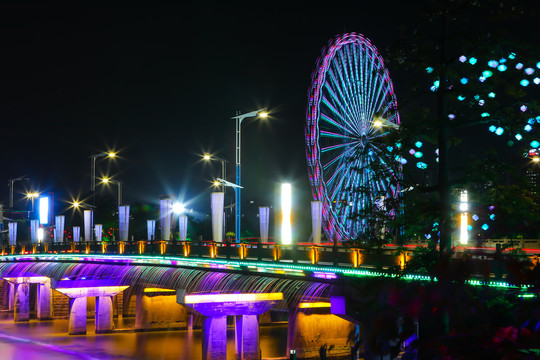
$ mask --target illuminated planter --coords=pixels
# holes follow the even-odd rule
[[[247,256],[247,244],[241,244],[239,248],[239,255],[240,259],[244,260]]]
[[[273,250],[273,260],[275,261],[279,261],[281,257],[281,250],[279,245],[277,244],[275,244]]]
[[[310,256],[311,264],[317,264],[319,260],[319,251],[318,247],[314,246],[312,246],[310,252]]]
[[[364,259],[364,257],[360,249],[353,249],[352,256],[352,261],[353,267],[357,268],[358,267],[363,263]]]
[[[184,257],[188,257],[190,253],[190,246],[188,242],[184,242],[183,247],[183,249]]]

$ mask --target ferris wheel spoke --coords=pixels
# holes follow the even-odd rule
[[[355,133],[351,131],[351,129],[344,127],[342,122],[339,122],[331,118],[323,112],[322,114],[321,112],[321,119],[328,123],[328,124],[332,125],[340,130],[344,132],[346,132],[352,135],[355,135]]]
[[[330,101],[327,97],[323,95],[322,103],[328,107],[328,108],[332,114],[336,115],[336,116],[340,121],[340,126],[345,125],[349,126],[349,130],[346,131],[352,131],[354,134],[354,129],[355,128],[351,127],[350,123],[338,109]],[[340,102],[338,98],[334,96],[330,92],[330,97],[336,102],[338,106],[342,107]],[[323,108],[322,110],[321,108],[321,113],[326,115]],[[332,120],[337,127],[337,122],[333,119]],[[328,116],[327,115],[325,119],[332,119]]]

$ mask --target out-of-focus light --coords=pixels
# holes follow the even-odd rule
[[[415,141],[415,145],[417,148],[421,148],[423,145],[423,143],[421,141],[417,141],[416,143]]]
[[[261,118],[263,118],[263,119],[268,117],[269,116],[268,112],[264,111],[261,112],[257,115]]]
[[[535,77],[533,80],[533,82],[535,85],[539,85],[540,83],[540,79],[539,77]]]
[[[427,164],[423,162],[418,162],[417,165],[418,168],[421,169],[425,169],[427,168]]]
[[[479,216],[476,214],[475,213],[472,217],[472,218],[474,221],[478,221],[479,220]]]
[[[492,125],[489,127],[489,131],[492,132],[496,132],[494,131],[498,128],[496,126]]]
[[[457,99],[460,101],[462,101],[466,99],[466,97],[462,95],[458,95]]]
[[[530,146],[533,148],[538,148],[540,146],[540,142],[539,142],[535,140],[533,141],[531,141]]]
[[[180,214],[184,212],[185,211],[185,207],[184,204],[177,202],[176,201],[173,205],[172,209],[175,214]]]
[[[408,161],[404,158],[403,157],[400,159],[400,163],[404,165],[407,164]]]
[[[495,220],[496,216],[495,214],[491,214],[489,217],[491,221],[492,219],[492,221]]]
[[[376,127],[380,127],[382,126],[382,122],[379,120],[375,120],[373,123],[374,126]]]
[[[483,224],[481,228],[485,231],[489,229],[489,225],[485,224]]]
[[[464,63],[466,60],[467,62],[467,57],[463,55],[462,55],[457,59],[461,62]]]
[[[495,98],[496,94],[494,92],[490,92],[488,95],[488,97],[493,98]]]
[[[520,85],[524,87],[528,86],[529,85],[529,81],[527,79],[523,79],[520,81]]]
[[[464,85],[468,83],[468,79],[464,77],[465,78],[461,78],[460,81],[463,85],[464,83]]]
[[[516,55],[514,52],[511,52],[508,56],[508,58],[512,60],[513,59],[515,59]]]
[[[495,131],[495,134],[500,136],[501,135],[504,133],[504,129],[502,127],[498,127]]]
[[[469,60],[469,62],[471,65],[475,65],[477,63],[477,59],[475,57],[471,57]]]
[[[485,118],[483,117],[488,117],[491,115],[489,113],[485,112],[481,114],[481,117]]]
[[[450,120],[454,120],[456,116],[453,114],[449,114],[448,117]]]
[[[417,150],[411,149],[410,148],[409,153],[412,155],[414,155],[416,151]]]
[[[530,132],[532,130],[532,126],[530,124],[526,124],[528,125],[525,125],[524,130],[528,132]]]
[[[486,70],[482,72],[482,76],[485,76],[483,77],[488,78],[492,76],[493,75],[492,71],[488,70]]]
[[[521,63],[517,63],[515,67],[517,70],[521,70],[522,69],[524,65]]]
[[[518,134],[515,135],[515,137],[519,142],[522,138],[522,135],[518,133]]]
[[[425,69],[428,74],[432,73],[434,69],[432,68],[434,67],[428,67]]]
[[[532,158],[532,161],[535,162],[540,162],[540,157],[535,156],[535,157]]]
[[[501,72],[503,72],[507,70],[507,66],[503,64],[502,64],[498,66],[497,69],[498,70]]]
[[[520,108],[521,111],[524,112],[527,110],[527,106],[526,105],[522,105]]]
[[[534,73],[534,69],[530,67],[528,68],[527,68],[524,70],[525,74],[530,75],[532,75]]]
[[[423,155],[423,153],[419,151],[416,151],[414,155],[416,158],[421,158]]]
[[[488,61],[488,66],[492,68],[496,68],[498,66],[498,62],[495,60],[492,60]]]
[[[536,66],[539,70],[540,68],[540,62],[537,62]]]
[[[478,101],[478,105],[481,106],[483,106],[485,103],[486,102],[482,99]]]

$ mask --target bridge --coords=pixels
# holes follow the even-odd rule
[[[95,333],[114,332],[113,317],[118,315],[135,317],[135,331],[202,328],[203,359],[227,359],[226,332],[228,319],[235,319],[235,354],[238,359],[260,359],[259,340],[259,324],[269,323],[276,317],[288,321],[288,351],[295,352],[298,359],[318,357],[320,347],[327,344],[335,345],[332,353],[350,357],[349,335],[361,321],[349,309],[349,299],[343,290],[349,282],[370,278],[393,276],[384,270],[392,266],[403,267],[412,255],[411,251],[397,252],[391,247],[375,252],[353,247],[308,244],[292,245],[279,245],[271,243],[257,243],[141,241],[137,242],[93,242],[22,245],[3,247],[0,258],[0,294],[3,306],[12,313],[15,322],[29,321],[33,309],[38,321],[54,318],[63,314],[69,318],[67,333],[72,334],[87,334],[87,318],[95,318]],[[494,276],[489,281],[479,276],[468,281],[471,286],[483,284],[505,288],[513,286]],[[406,275],[403,279],[413,281],[431,281],[428,276]]]

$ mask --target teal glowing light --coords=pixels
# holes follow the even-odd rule
[[[395,147],[396,145],[396,148],[400,149],[402,145],[401,142],[396,142]]]
[[[526,79],[524,79],[520,81],[520,85],[524,87],[528,86],[529,85],[529,81]]]
[[[535,124],[535,119],[533,118],[529,118],[527,122],[527,123],[531,125]]]
[[[419,151],[416,151],[414,155],[416,158],[420,158],[423,157],[423,153]]]
[[[488,61],[488,66],[492,68],[496,68],[498,66],[498,62],[495,60],[492,60]]]
[[[478,221],[479,220],[479,216],[476,214],[475,213],[472,217],[472,218],[474,221]]]
[[[488,78],[492,76],[493,75],[492,71],[488,70],[486,70],[482,72],[482,76],[486,78]]]
[[[522,135],[518,133],[518,134],[515,135],[515,137],[519,142],[522,138]]]
[[[417,148],[421,148],[423,145],[423,143],[421,141],[417,141],[416,143],[415,141],[415,145]]]
[[[495,214],[491,214],[489,217],[492,221],[495,220],[496,215]]]
[[[472,225],[468,225],[467,227],[467,231],[472,231],[473,229]]]
[[[491,115],[489,113],[485,112],[481,114],[481,117],[486,118],[484,117],[488,117]]]
[[[485,231],[489,229],[489,225],[485,224],[483,224],[481,228]]]
[[[480,98],[480,95],[476,94],[475,96],[474,94],[474,99],[477,100],[481,99]]]
[[[471,65],[475,65],[477,63],[477,59],[475,57],[471,57],[469,60],[469,62]]]
[[[432,73],[434,69],[432,68],[434,67],[428,67],[425,69],[428,74]]]
[[[465,85],[466,84],[468,83],[468,79],[466,78],[461,78],[460,82]]]
[[[508,56],[508,58],[512,60],[515,59],[516,55],[515,53],[511,52]]]
[[[498,128],[496,126],[492,125],[489,127],[489,131],[492,132],[496,132],[494,131]]]
[[[419,162],[416,164],[419,169],[425,169],[427,168],[427,164],[423,162]]]
[[[521,70],[522,69],[524,65],[521,63],[517,63],[515,67],[517,70]]]
[[[529,67],[530,68],[527,68],[524,70],[525,74],[530,75],[532,75],[534,73],[534,69]]]
[[[502,127],[498,127],[495,131],[495,134],[500,136],[501,135],[504,133],[504,129]]]
[[[537,62],[536,66],[539,70],[540,68],[540,62]]]
[[[530,145],[533,148],[538,148],[540,146],[540,142],[539,142],[535,140],[531,142]]]
[[[530,132],[532,130],[532,126],[530,124],[526,124],[528,125],[525,125],[524,130],[528,132]]]
[[[535,85],[539,85],[540,83],[540,79],[539,77],[535,77],[533,80],[533,82]]]
[[[466,99],[466,97],[462,95],[458,95],[457,99],[460,101],[462,101]]]
[[[400,163],[404,165],[407,164],[408,161],[404,158],[403,157],[400,159]]]
[[[490,92],[488,95],[489,98],[495,98],[496,94],[494,92]]]
[[[503,72],[507,70],[507,66],[503,64],[502,64],[498,66],[497,69],[498,70],[501,72]]]

